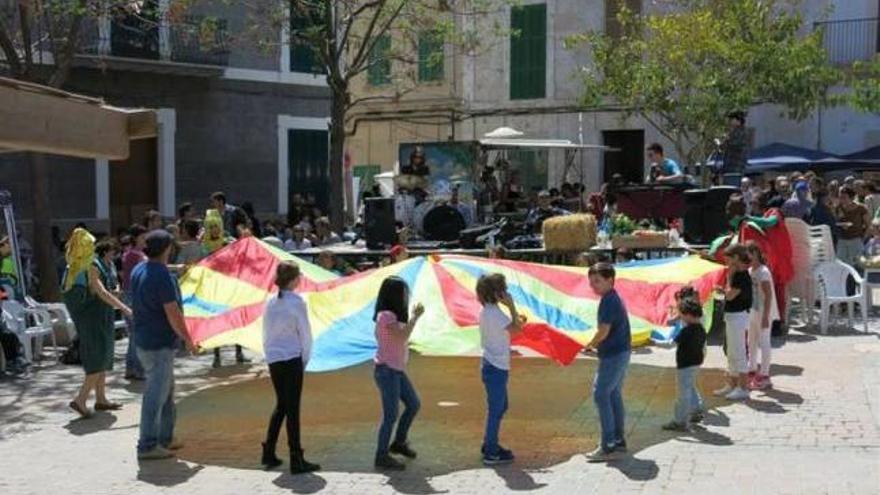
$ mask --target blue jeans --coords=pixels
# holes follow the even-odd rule
[[[132,318],[126,318],[125,319],[128,335],[128,342],[125,361],[125,375],[140,378],[144,377],[144,370],[137,355],[136,346],[134,342],[134,322]],[[130,307],[131,307],[131,298],[130,294],[126,293],[123,298],[124,303]]]
[[[696,383],[700,366],[693,366],[677,370],[677,386],[678,392],[677,401],[675,405],[674,418],[676,423],[683,424],[688,424],[691,414],[702,411],[704,407],[703,402]]]
[[[601,430],[601,447],[607,451],[612,450],[617,445],[625,441],[624,432],[625,414],[622,396],[622,389],[630,358],[630,352],[626,351],[614,356],[599,359],[599,363],[593,386],[593,398],[599,415]]]
[[[406,444],[409,429],[420,407],[420,400],[413,386],[404,372],[391,368],[386,365],[381,364],[375,366],[374,377],[381,396],[383,415],[378,434],[378,443],[376,456],[381,457],[387,455],[392,431],[396,422],[397,428],[395,436],[395,443]],[[399,402],[404,402],[405,408],[398,422]]]
[[[508,402],[507,385],[510,371],[497,368],[484,359],[482,365],[482,380],[486,389],[487,403],[487,412],[485,432],[482,448],[484,454],[489,455],[497,454],[499,447],[499,435],[500,425],[504,415],[508,408]]]
[[[173,364],[175,348],[164,348],[156,350],[148,350],[138,347],[137,353],[144,367],[146,381],[141,411],[140,428],[140,436],[137,447],[139,454],[153,450],[157,445],[166,446],[172,442],[176,412],[174,401],[174,385]]]

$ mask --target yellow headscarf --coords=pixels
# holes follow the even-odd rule
[[[208,253],[212,253],[221,248],[225,245],[225,237],[223,219],[219,211],[215,209],[207,209],[203,224],[205,231],[202,239],[202,243]],[[213,227],[218,228],[221,233],[220,237],[215,239],[210,237],[210,233]]]
[[[95,239],[87,230],[80,228],[75,228],[67,242],[65,258],[67,263],[67,273],[63,290],[66,291],[72,288],[78,275],[89,268],[93,261],[95,252]]]

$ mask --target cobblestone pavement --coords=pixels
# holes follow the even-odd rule
[[[125,341],[117,343],[117,369],[110,378],[110,397],[126,404],[122,411],[77,421],[66,406],[82,379],[80,369],[46,362],[26,378],[0,380],[0,494],[128,494],[181,493],[199,495],[291,493],[554,493],[877,494],[880,488],[880,321],[873,319],[868,333],[838,328],[825,337],[810,330],[792,331],[786,340],[775,342],[773,389],[736,405],[712,398],[708,423],[690,434],[673,435],[658,428],[670,416],[674,392],[674,349],[655,347],[638,350],[626,382],[630,456],[609,464],[589,464],[582,454],[596,444],[597,429],[595,411],[587,391],[596,361],[587,357],[564,369],[541,359],[516,359],[511,379],[511,408],[502,428],[502,439],[519,454],[515,465],[495,469],[483,468],[475,454],[483,421],[482,391],[474,358],[415,358],[411,365],[412,378],[422,396],[423,408],[413,428],[412,441],[421,454],[405,472],[389,476],[373,472],[370,466],[378,404],[368,366],[306,377],[303,436],[310,458],[322,463],[326,470],[311,476],[291,476],[281,471],[267,472],[257,469],[258,444],[273,400],[262,363],[211,370],[209,356],[178,359],[179,435],[186,445],[176,460],[137,463],[134,450],[139,410],[138,389],[120,378]],[[720,383],[724,359],[719,346],[712,346],[700,382],[706,396]]]

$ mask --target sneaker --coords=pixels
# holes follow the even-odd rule
[[[408,443],[400,443],[394,442],[389,448],[389,452],[392,453],[401,455],[411,459],[415,459],[417,457],[417,453],[409,447]]]
[[[617,458],[615,450],[607,450],[603,447],[600,446],[590,453],[586,455],[588,462],[606,462],[614,460]]]
[[[749,399],[750,395],[748,391],[740,388],[735,388],[724,397],[728,400],[735,401],[745,400]]]
[[[760,375],[755,379],[755,384],[758,390],[764,390],[772,388],[772,383],[770,377],[767,375]]]
[[[751,380],[755,378],[758,374],[756,371],[749,371],[747,375],[749,380]]]
[[[695,412],[691,414],[690,418],[690,422],[694,424],[698,424],[704,421],[705,420],[705,416],[703,412]]]
[[[376,458],[374,464],[375,468],[378,470],[401,471],[405,469],[405,465],[387,454]]]
[[[495,465],[508,464],[513,462],[515,458],[512,451],[499,447],[495,454],[484,453],[482,460],[484,465],[491,466]]]
[[[139,460],[158,460],[171,458],[175,455],[167,449],[161,446],[157,446],[149,451],[141,453],[139,452],[137,456]]]
[[[685,424],[679,423],[673,420],[661,426],[661,428],[666,431],[685,432],[689,431],[689,427]]]
[[[727,395],[733,391],[734,389],[729,384],[725,384],[725,386],[720,389],[713,391],[713,395],[718,397],[722,397]]]
[[[613,451],[614,450],[616,452],[627,453],[628,451],[627,445],[625,441],[623,439],[615,444]]]

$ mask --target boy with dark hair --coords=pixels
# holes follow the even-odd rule
[[[689,431],[691,422],[698,422],[702,419],[703,403],[697,384],[698,371],[705,357],[706,331],[702,324],[701,320],[703,313],[699,302],[692,298],[682,298],[678,305],[678,312],[684,326],[675,339],[677,345],[676,356],[678,396],[674,412],[674,419],[663,426],[663,430],[676,431]]]
[[[616,273],[612,264],[601,262],[590,267],[588,274],[590,286],[597,295],[601,296],[597,318],[597,330],[593,338],[585,348],[598,350],[599,363],[593,386],[593,397],[599,416],[601,428],[601,444],[587,456],[590,462],[603,462],[615,459],[620,452],[626,452],[626,444],[624,436],[625,414],[622,396],[622,389],[631,354],[631,334],[628,313],[624,303],[614,288]]]
[[[673,160],[666,158],[663,147],[658,143],[653,143],[647,147],[647,156],[652,172],[652,176],[654,181],[662,183],[667,182],[677,182],[682,180],[684,176],[680,166]]]

